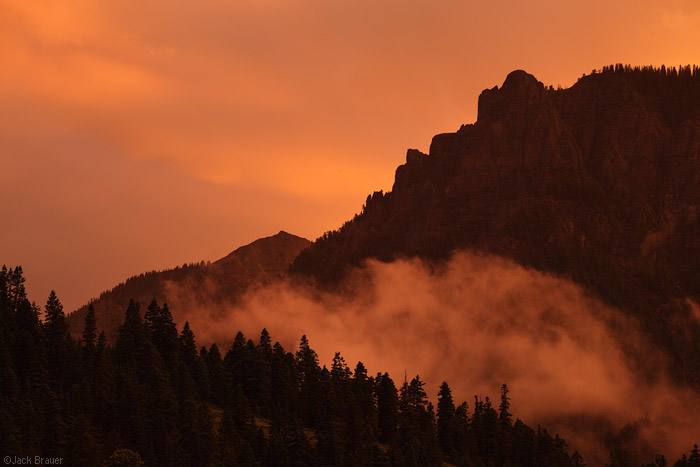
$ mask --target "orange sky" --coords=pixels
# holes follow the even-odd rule
[[[31,297],[42,303],[53,287],[70,310],[134,273],[205,259],[217,259],[240,245],[283,229],[312,239],[352,217],[371,191],[391,188],[395,167],[403,161],[408,146],[427,151],[432,136],[475,120],[478,93],[500,83],[510,70],[524,68],[547,84],[569,86],[583,73],[613,62],[674,65],[700,62],[700,6],[695,0],[555,2],[551,1],[377,0],[175,0],[106,2],[91,0],[0,0],[0,195],[4,201],[0,239],[0,262],[25,267]]]

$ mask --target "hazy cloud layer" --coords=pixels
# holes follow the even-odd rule
[[[644,456],[638,461],[651,460],[658,451],[674,457],[689,449],[700,431],[700,398],[695,393],[674,387],[666,378],[664,357],[646,350],[635,323],[587,295],[570,282],[521,267],[503,259],[460,252],[445,266],[433,270],[415,259],[390,263],[370,262],[349,281],[350,295],[330,294],[288,283],[279,283],[247,293],[239,307],[224,309],[186,302],[187,290],[176,291],[178,305],[189,310],[186,316],[201,342],[230,343],[238,329],[256,341],[263,326],[289,350],[295,350],[302,332],[306,334],[324,364],[329,364],[334,351],[340,351],[351,366],[361,359],[372,372],[388,370],[398,385],[406,372],[409,378],[420,373],[433,399],[442,380],[450,382],[455,398],[472,404],[475,393],[497,399],[500,385],[506,382],[511,389],[513,412],[530,424],[544,423],[558,431],[576,448],[583,450],[590,465],[602,464],[607,457],[604,437],[615,435],[626,423],[637,423],[626,430],[630,448]],[[636,374],[622,347],[643,356],[647,366],[657,369],[653,380]]]

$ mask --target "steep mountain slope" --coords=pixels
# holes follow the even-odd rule
[[[581,78],[573,87],[561,90],[548,88],[524,71],[511,72],[501,87],[484,91],[479,98],[477,122],[463,126],[456,132],[434,136],[428,155],[412,149],[407,152],[406,163],[397,168],[392,192],[369,195],[362,213],[337,231],[326,234],[298,256],[291,269],[328,285],[337,282],[348,268],[371,256],[383,260],[412,255],[439,261],[458,248],[470,248],[512,258],[523,265],[569,277],[608,302],[638,319],[651,338],[649,345],[663,349],[673,360],[672,370],[676,377],[700,388],[700,316],[696,303],[700,300],[700,73],[697,68],[676,70],[639,69],[617,66]]]
[[[98,330],[104,330],[108,338],[112,340],[123,320],[125,311],[130,299],[137,301],[144,307],[154,298],[160,303],[166,302],[170,305],[175,321],[184,322],[190,309],[199,305],[215,306],[232,302],[250,286],[265,283],[284,274],[300,251],[309,246],[310,241],[282,231],[276,235],[259,239],[210,264],[201,263],[193,264],[162,271],[154,271],[132,277],[109,291],[102,293],[100,297],[92,303],[95,309]],[[87,310],[86,304],[67,317],[71,330],[75,335],[82,331]]]

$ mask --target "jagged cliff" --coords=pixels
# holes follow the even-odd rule
[[[428,155],[409,149],[405,164],[398,167],[392,192],[369,195],[362,213],[337,231],[326,234],[296,258],[292,270],[327,284],[340,279],[346,270],[369,256],[388,261],[395,257],[415,255],[439,261],[458,248],[473,249],[511,258],[524,265],[569,277],[609,303],[638,318],[651,337],[651,344],[672,355],[675,376],[700,387],[700,320],[694,317],[692,301],[700,301],[700,73],[697,68],[679,70],[638,70],[615,67],[581,78],[572,88],[555,90],[524,71],[511,72],[501,87],[484,91],[480,96],[476,123],[462,126],[457,132],[434,136]]]

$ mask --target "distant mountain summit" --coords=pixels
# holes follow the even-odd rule
[[[700,321],[693,317],[693,302],[700,302],[700,68],[671,69],[638,68],[616,65],[581,78],[572,88],[554,90],[520,69],[509,74],[502,86],[481,92],[476,123],[462,126],[457,132],[434,136],[428,155],[410,148],[405,163],[397,168],[392,192],[370,194],[361,213],[337,231],[327,233],[295,259],[292,270],[329,285],[339,280],[349,268],[372,256],[384,261],[408,255],[440,261],[456,249],[467,248],[511,258],[526,266],[568,277],[613,305],[638,318],[651,338],[650,346],[664,349],[673,358],[675,375],[700,387]]]
[[[283,230],[276,235],[259,239],[247,245],[238,248],[226,256],[212,263],[213,267],[218,269],[223,273],[236,280],[261,279],[268,279],[285,272],[299,252],[311,244],[310,240],[287,233]]]
[[[124,313],[130,299],[140,302],[142,313],[154,297],[161,304],[167,301],[173,314],[175,321],[184,323],[189,313],[201,306],[212,307],[233,302],[251,286],[264,284],[283,275],[299,252],[310,245],[309,240],[281,231],[276,235],[259,239],[247,245],[238,248],[228,255],[212,263],[196,263],[161,271],[153,271],[129,278],[125,282],[102,294],[93,304],[96,312],[97,328],[104,331],[109,339],[113,338],[124,319]],[[72,331],[76,336],[82,331],[88,306],[84,305],[66,318]]]

